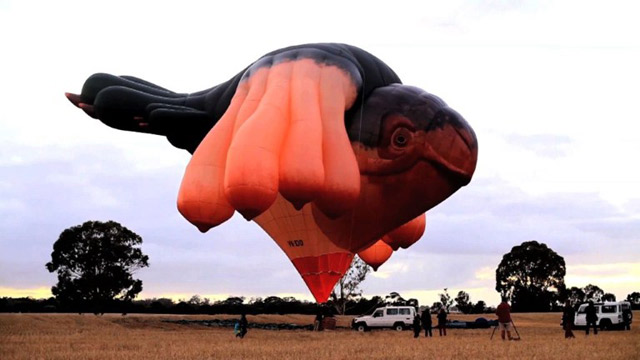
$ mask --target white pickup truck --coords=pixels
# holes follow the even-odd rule
[[[618,327],[622,327],[624,323],[623,316],[623,311],[632,309],[629,302],[605,302],[603,303],[595,303],[596,311],[598,318],[597,324],[600,329],[608,329]],[[576,314],[574,323],[576,327],[582,327],[586,326],[586,309],[588,305],[587,303],[580,305]]]
[[[407,329],[412,325],[416,311],[414,307],[410,306],[386,306],[388,307],[378,308],[371,314],[357,317],[352,320],[352,328],[361,332],[376,328],[391,328],[400,331]]]

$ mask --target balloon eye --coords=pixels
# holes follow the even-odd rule
[[[411,138],[411,134],[409,130],[405,128],[398,128],[394,133],[392,137],[392,144],[396,147],[402,148],[407,146]]]

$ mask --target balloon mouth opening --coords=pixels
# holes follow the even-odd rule
[[[463,186],[467,185],[471,180],[476,168],[477,160],[477,149],[467,148],[463,157],[454,159],[448,159],[448,153],[441,154],[428,144],[426,144],[421,155],[421,159],[436,168],[441,170],[440,173],[444,176],[450,179],[456,184]],[[460,137],[458,141],[462,141]]]
[[[348,270],[353,259],[353,254],[348,252],[340,252],[336,253],[325,254],[318,256],[309,256],[292,259],[293,264],[302,277],[305,283],[318,303],[323,303],[327,302],[336,284]]]

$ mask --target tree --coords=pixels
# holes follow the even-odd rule
[[[371,267],[368,265],[357,256],[355,256],[348,271],[338,282],[334,288],[330,296],[332,302],[337,313],[341,315],[345,314],[347,310],[347,302],[356,300],[363,293],[359,288],[360,284],[364,281],[367,275],[371,271]]]
[[[469,294],[464,291],[460,290],[462,291],[459,291],[455,299],[456,305],[461,312],[466,314],[471,313],[473,306],[472,302],[470,302],[470,298]]]
[[[542,243],[535,241],[527,241],[518,246],[513,247],[511,251],[504,255],[496,271],[496,290],[512,301],[512,307],[514,311],[549,311],[554,303],[558,301],[559,297],[565,290],[564,277],[566,273],[566,267],[564,258]]]
[[[453,301],[448,293],[447,288],[444,288],[444,293],[439,294],[440,298],[440,302],[445,309],[448,313],[450,308],[453,304],[454,299]]]
[[[63,306],[72,307],[81,312],[85,309],[91,308],[95,314],[103,313],[105,308],[116,299],[129,302],[142,290],[142,280],[133,279],[132,275],[135,271],[148,266],[148,256],[143,254],[138,246],[143,242],[141,237],[125,227],[114,221],[103,222],[95,221],[88,221],[83,224],[64,230],[54,244],[50,262],[45,265],[49,272],[57,272],[58,282],[52,289],[52,293]]]
[[[419,301],[414,298],[406,299],[397,292],[391,292],[390,294],[385,296],[384,302],[385,306],[412,306],[417,308],[419,305]]]
[[[391,292],[390,294],[385,296],[385,304],[388,306],[404,306],[406,302],[406,300],[397,292]]]
[[[191,305],[198,306],[203,305],[203,301],[200,295],[196,294],[194,295],[193,295],[187,303]]]
[[[628,294],[626,298],[626,301],[630,302],[633,305],[640,305],[640,292],[633,292],[629,294]]]
[[[238,297],[234,296],[231,296],[226,299],[222,301],[220,301],[220,304],[236,306],[239,306],[243,304],[245,299],[245,297],[243,296]]]
[[[565,300],[569,300],[573,306],[585,302],[585,292],[580,288],[574,286],[565,291]]]
[[[478,314],[484,313],[486,308],[486,304],[483,300],[479,300],[473,307],[472,312]]]
[[[585,297],[584,301],[590,301],[598,302],[602,301],[602,298],[604,294],[603,290],[597,286],[592,284],[589,284],[583,288],[583,292],[585,293]]]
[[[605,302],[614,302],[616,301],[616,297],[614,294],[610,293],[605,293],[602,297],[602,301]]]
[[[637,310],[640,309],[640,292],[633,292],[629,294],[628,294],[626,298],[626,301],[630,302],[631,306],[633,310]]]

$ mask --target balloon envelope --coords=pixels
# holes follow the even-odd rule
[[[350,45],[330,43],[298,45],[270,52],[230,79],[209,89],[189,94],[176,93],[135,77],[95,74],[86,81],[81,94],[65,94],[69,100],[88,114],[117,129],[163,135],[174,145],[193,153],[184,175],[178,198],[178,210],[203,232],[226,221],[237,211],[248,219],[254,219],[276,242],[290,259],[318,302],[326,301],[334,285],[347,270],[355,253],[363,251],[381,239],[395,248],[407,247],[419,239],[424,230],[424,213],[470,182],[476,166],[478,148],[474,132],[463,118],[436,96],[415,87],[403,85],[394,71],[373,55]]]
[[[377,242],[372,245],[368,248],[362,251],[357,254],[363,261],[372,267],[375,271],[391,257],[393,250],[387,243],[382,240],[378,240]]]

